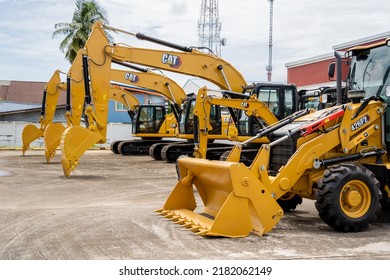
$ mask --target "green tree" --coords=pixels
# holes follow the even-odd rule
[[[55,24],[55,30],[53,33],[53,38],[54,38],[60,35],[66,36],[60,45],[60,49],[65,53],[65,57],[72,63],[76,56],[78,51],[83,48],[91,32],[93,23],[99,20],[101,20],[104,24],[108,24],[108,22],[105,10],[94,0],[76,0],[76,9],[73,15],[72,22],[70,23],[59,23]]]

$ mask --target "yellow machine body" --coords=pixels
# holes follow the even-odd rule
[[[297,151],[290,159],[285,166],[281,168],[276,176],[269,175],[268,170],[271,146],[263,144],[250,168],[241,163],[229,161],[227,162],[193,158],[178,158],[178,165],[181,179],[174,188],[163,207],[158,211],[168,218],[200,229],[199,234],[238,237],[246,236],[251,232],[260,235],[271,230],[283,215],[283,211],[275,200],[286,194],[292,192],[306,198],[314,198],[313,186],[324,171],[324,167],[313,169],[313,163],[329,157],[338,157],[344,155],[343,151],[355,149],[362,140],[369,139],[369,146],[381,146],[380,120],[384,110],[380,101],[368,106],[365,112],[371,123],[351,133],[351,117],[358,107],[354,104],[350,104],[343,117],[326,123],[325,129],[334,128],[329,133],[316,132],[300,139]],[[304,124],[319,117],[322,111],[318,111],[298,120]],[[203,209],[194,202],[194,187],[196,188],[203,202]],[[240,145],[236,145],[232,151],[232,155],[240,152]],[[347,129],[349,133],[342,133],[343,129]],[[200,213],[194,212],[200,207]],[[242,223],[236,223],[237,218]]]
[[[31,143],[41,137],[43,137],[45,131],[48,125],[52,122],[58,101],[60,93],[64,86],[61,82],[59,69],[53,73],[51,78],[47,84],[45,88],[43,109],[40,119],[40,127],[38,128],[33,124],[29,124],[24,127],[22,134],[22,141],[23,143],[22,150],[23,156],[28,149]]]
[[[76,139],[76,136],[67,137],[67,134],[78,134],[82,128],[65,130],[61,142],[61,149],[63,153],[62,161],[66,176],[69,176],[71,171],[77,166],[78,160],[73,156],[69,159],[64,155],[82,155],[85,150],[97,143],[104,143],[106,140],[106,130],[108,107],[108,89],[111,78],[110,76],[111,62],[114,61],[126,63],[134,63],[146,66],[149,66],[169,71],[203,78],[212,82],[224,89],[229,89],[237,91],[241,91],[246,84],[245,80],[239,72],[227,62],[213,55],[203,53],[194,49],[190,52],[176,52],[161,50],[155,50],[135,48],[118,44],[110,45],[104,31],[104,25],[100,22],[96,22],[93,27],[84,49],[85,55],[87,56],[90,81],[92,102],[85,110],[85,114],[88,120],[89,126],[85,129],[89,132],[81,133],[79,137],[86,137],[86,139],[80,138],[78,142],[66,139]],[[173,95],[174,90],[170,90],[170,99],[178,105],[183,101]],[[62,141],[72,141],[71,145]],[[88,134],[101,134],[93,137]],[[79,148],[76,143],[82,143]]]

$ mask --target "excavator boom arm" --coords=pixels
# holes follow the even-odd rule
[[[198,52],[182,52],[158,50],[138,48],[131,47],[120,45],[114,45],[112,46],[107,46],[105,49],[106,54],[115,60],[134,63],[151,67],[155,67],[164,70],[193,76],[205,79],[217,85],[222,89],[231,90],[241,92],[246,85],[246,82],[242,75],[229,63],[220,58],[202,53]]]

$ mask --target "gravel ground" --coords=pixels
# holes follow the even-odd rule
[[[18,150],[9,151],[1,150],[0,156],[0,260],[36,260],[40,259],[59,260],[102,260],[137,259],[141,260],[164,259],[222,259],[278,259],[390,259],[390,213],[382,213],[378,220],[367,231],[358,233],[338,233],[329,227],[319,218],[313,201],[307,200],[292,213],[287,213],[270,233],[262,237],[252,234],[247,237],[237,239],[200,237],[157,215],[152,211],[161,207],[177,182],[175,165],[156,161],[147,156],[124,156],[112,154],[110,150],[91,150],[84,154],[69,180],[63,176],[60,154],[55,156],[51,163],[47,164],[42,150],[30,150],[23,157]]]

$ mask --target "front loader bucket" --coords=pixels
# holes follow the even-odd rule
[[[29,146],[32,142],[41,137],[44,135],[44,130],[37,127],[33,124],[27,124],[24,128],[22,132],[22,140],[23,144],[22,149],[22,153],[24,156],[25,152],[29,149]]]
[[[272,229],[283,215],[283,211],[271,194],[252,172],[244,164],[221,161],[213,161],[188,157],[178,159],[181,178],[171,193],[162,209],[155,211],[166,217],[200,235],[234,237],[243,237],[252,232],[261,236]],[[197,206],[193,185],[197,189],[203,203],[203,209]]]
[[[62,135],[61,140],[62,164],[64,173],[66,177],[70,178],[70,172],[74,170],[78,163],[79,159],[84,153],[84,152],[95,144],[99,142],[102,138],[101,134],[97,132],[93,132],[83,127],[79,126],[74,126],[66,129]]]
[[[45,131],[44,134],[45,152],[45,156],[47,161],[47,163],[49,163],[51,158],[55,156],[56,150],[60,145],[61,136],[65,130],[65,127],[60,123],[52,123],[47,126]]]

